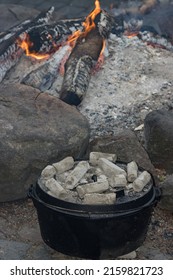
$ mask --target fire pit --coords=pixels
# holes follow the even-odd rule
[[[38,218],[42,237],[45,243],[54,249],[65,254],[83,258],[95,259],[104,258],[109,258],[109,254],[116,257],[126,254],[138,248],[144,241],[147,231],[153,208],[157,201],[159,195],[152,176],[146,171],[139,168],[136,176],[136,165],[132,162],[128,164],[120,162],[113,162],[108,159],[101,153],[99,161],[102,165],[102,173],[107,174],[107,185],[102,175],[102,184],[99,187],[99,177],[96,182],[96,174],[92,174],[94,168],[92,165],[96,158],[98,153],[94,153],[94,157],[90,157],[90,168],[88,161],[82,161],[75,163],[74,167],[66,168],[71,170],[67,176],[66,171],[62,171],[62,165],[66,159],[51,166],[55,168],[57,178],[62,177],[62,173],[66,174],[67,178],[66,183],[66,191],[63,192],[59,187],[49,183],[54,179],[55,175],[49,166],[44,169],[41,177],[36,184],[30,188],[29,193],[37,210]],[[85,178],[84,173],[88,177],[92,178],[92,182],[89,185]],[[79,194],[75,201],[74,189],[76,189]],[[69,191],[73,192],[73,195],[65,196]],[[80,163],[82,163],[82,170],[78,168]],[[68,184],[70,176],[74,179]],[[87,167],[84,172],[83,162]],[[125,183],[121,175],[125,178],[128,177]],[[60,174],[57,172],[61,169]],[[149,175],[143,176],[144,173]],[[60,195],[58,199],[57,194]]]

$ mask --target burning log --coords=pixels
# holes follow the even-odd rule
[[[35,19],[31,20],[30,19],[26,20],[23,22],[17,25],[12,27],[7,31],[0,34],[0,43],[5,40],[6,40],[10,37],[14,36],[15,34],[20,32],[21,34],[24,30],[28,30],[28,31],[34,27],[43,25],[48,23],[51,17],[54,10],[54,7],[52,7],[47,11],[41,12]]]
[[[28,31],[28,36],[30,44],[28,49],[30,53],[34,52],[38,54],[52,53],[56,51],[69,36],[70,35],[74,32],[78,30],[82,29],[82,20],[80,19],[71,19],[69,20],[62,20],[54,24],[50,25],[46,25],[34,28],[29,32]]]
[[[97,30],[93,30],[86,36],[85,41],[79,40],[78,41],[70,56],[65,65],[65,74],[61,91],[60,98],[67,103],[74,105],[79,105],[83,98],[87,90],[89,83],[91,70],[98,58],[103,47],[103,40],[98,31]]]
[[[104,41],[108,36],[110,32],[112,27],[111,23],[112,23],[111,17],[104,11],[100,11],[95,17],[94,22],[95,27],[93,28],[85,35],[85,32],[81,34],[77,40],[75,45],[70,56],[65,65],[65,73],[62,86],[60,95],[60,99],[69,104],[74,105],[79,105],[86,93],[89,83],[91,74],[91,70],[98,59],[104,46]]]
[[[29,22],[25,21],[21,26],[17,26],[14,28],[10,29],[11,33],[9,32],[2,35],[0,39],[0,82],[2,81],[6,74],[17,62],[21,56],[23,52],[18,43],[17,39],[20,37],[22,38],[24,33],[36,26],[40,26],[41,25],[48,21],[52,12],[53,12],[53,8],[50,8],[47,12],[43,13],[43,12],[38,15],[33,21],[29,21]]]
[[[44,60],[43,64],[36,69],[32,71],[23,78],[22,83],[33,87],[43,91],[50,89],[57,77],[59,68],[62,60],[65,55],[69,52],[69,46],[67,45],[65,46],[63,46],[56,52],[52,56],[46,63]]]

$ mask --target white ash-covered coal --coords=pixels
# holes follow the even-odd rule
[[[91,152],[88,160],[83,160],[76,162],[74,160],[71,156],[67,157],[60,161],[47,166],[42,171],[38,182],[41,188],[51,196],[68,202],[84,204],[91,204],[95,205],[112,204],[119,202],[126,202],[141,197],[151,188],[152,184],[151,176],[147,171],[139,169],[137,164],[133,161],[126,164],[124,163],[118,163],[116,154],[112,154],[97,152]]]

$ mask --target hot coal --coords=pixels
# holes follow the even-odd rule
[[[130,183],[128,180],[128,164],[130,164],[130,171],[134,168],[135,172],[137,166],[135,162],[124,164],[116,162],[114,163],[104,158],[104,152],[98,162],[98,164],[93,166],[90,161],[82,161],[76,162],[70,157],[68,157],[59,162],[44,168],[39,179],[39,183],[43,190],[47,192],[50,195],[63,200],[75,203],[86,204],[111,204],[130,201],[138,198],[144,195],[151,187],[151,176],[147,171],[137,170],[137,177],[130,178]],[[122,177],[122,172],[126,178],[125,183]],[[102,160],[105,162],[103,166]],[[61,171],[58,170],[60,166]],[[115,174],[113,171],[115,167]],[[112,155],[113,158],[116,155]],[[118,181],[116,183],[116,177]],[[106,153],[105,157],[107,157]]]

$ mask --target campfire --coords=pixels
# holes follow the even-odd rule
[[[73,105],[78,105],[81,101],[87,90],[90,78],[91,70],[97,62],[105,47],[105,41],[111,30],[111,16],[103,10],[101,9],[99,1],[95,0],[95,9],[88,15],[84,21],[61,21],[53,25],[45,25],[46,22],[53,10],[52,8],[44,14],[40,14],[36,20],[29,25],[24,23],[15,34],[15,29],[9,31],[9,38],[6,33],[4,38],[8,37],[8,39],[2,40],[2,51],[3,53],[3,44],[8,42],[12,43],[7,50],[4,47],[4,54],[2,53],[2,61],[3,67],[1,73],[1,80],[3,79],[6,73],[18,60],[21,55],[23,50],[26,56],[28,56],[37,60],[43,60],[47,63],[49,63],[49,59],[57,64],[54,67],[58,68],[58,63],[61,63],[61,59],[56,59],[62,51],[63,55],[64,53],[61,49],[65,48],[67,52],[65,65],[64,66],[65,70],[61,72],[65,72],[60,97],[64,101]]]
[[[63,74],[63,78],[61,88],[57,89],[60,99],[72,105],[78,106],[84,98],[88,88],[92,73],[99,68],[99,62],[106,48],[108,38],[110,34],[115,34],[115,36],[126,36],[130,38],[135,36],[139,38],[144,42],[151,45],[172,50],[171,38],[162,36],[144,25],[144,21],[132,14],[127,18],[127,14],[115,16],[102,9],[98,0],[96,0],[94,9],[85,19],[65,20],[61,20],[53,24],[49,24],[50,19],[54,9],[52,6],[48,11],[40,13],[34,20],[26,21],[14,27],[0,35],[0,59],[1,63],[0,74],[0,80],[3,84],[8,75],[21,67],[21,72],[19,82],[35,87],[43,91],[51,88],[54,82],[58,79],[59,73]],[[146,1],[145,5],[138,10],[138,14],[144,14],[152,9],[156,1]],[[21,59],[25,60],[23,55],[27,56],[25,71],[23,71]],[[9,70],[13,67],[13,70]]]

